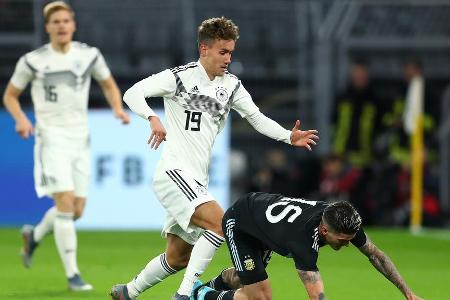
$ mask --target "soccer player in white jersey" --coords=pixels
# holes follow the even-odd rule
[[[223,127],[231,109],[235,110],[251,124],[256,130],[269,137],[299,147],[306,147],[309,151],[317,138],[315,130],[301,131],[299,120],[291,131],[284,129],[280,125],[262,114],[238,78],[227,71],[238,35],[238,27],[230,20],[223,17],[204,20],[198,30],[199,60],[180,67],[166,70],[138,82],[125,93],[124,100],[135,113],[150,122],[152,132],[148,142],[152,148],[158,148],[161,142],[167,140],[154,174],[153,188],[157,197],[168,213],[162,234],[167,238],[167,247],[164,253],[152,259],[140,273],[127,284],[114,285],[111,292],[113,299],[134,299],[145,290],[187,266],[183,280],[173,299],[180,300],[189,299],[194,282],[204,271],[216,251],[224,242],[221,222],[224,212],[208,190],[208,171],[212,147],[216,136]],[[145,97],[163,96],[167,121],[165,128],[159,118],[146,103]]]
[[[76,291],[91,290],[92,286],[81,279],[76,257],[77,241],[74,223],[82,214],[86,201],[90,171],[90,151],[87,118],[87,106],[91,75],[98,81],[116,117],[124,123],[129,123],[129,117],[123,110],[120,92],[99,50],[71,40],[76,29],[73,9],[61,0],[47,4],[44,8],[45,27],[51,42],[21,57],[4,94],[4,104],[15,120],[17,133],[24,139],[35,133],[36,137],[34,151],[34,171],[35,187],[39,197],[47,195],[54,199],[55,206],[48,210],[39,224],[35,227],[25,225],[22,231],[24,243],[22,255],[24,265],[30,268],[32,255],[38,244],[53,229],[57,248],[64,266],[70,289]],[[35,128],[21,108],[18,97],[31,81],[31,94],[34,106],[36,121]]]

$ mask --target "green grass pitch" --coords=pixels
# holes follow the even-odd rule
[[[110,288],[113,284],[128,281],[144,267],[148,260],[164,250],[164,241],[157,232],[78,232],[79,250],[79,263],[84,279],[95,286],[93,292],[75,293],[67,291],[66,282],[52,236],[47,237],[36,252],[32,269],[24,269],[20,263],[19,252],[21,241],[18,229],[0,229],[0,299],[83,299],[87,300],[109,299],[108,294]],[[450,281],[450,231],[428,231],[419,235],[412,235],[403,230],[372,229],[367,232],[374,242],[390,256],[412,289],[426,300],[450,299],[449,285]],[[337,252],[328,247],[322,248],[319,257],[319,266],[325,286],[325,293],[329,299],[404,299],[398,290],[373,268],[366,258],[352,246]],[[293,261],[274,254],[268,268],[275,300],[307,299],[307,295],[295,271]],[[162,283],[145,292],[139,299],[170,300],[182,278],[181,273],[167,279]],[[209,279],[231,263],[226,247],[222,246],[213,261],[201,279]]]

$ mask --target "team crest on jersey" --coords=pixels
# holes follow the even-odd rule
[[[247,256],[246,255],[246,259],[244,261],[244,267],[247,271],[251,271],[255,269],[255,264],[253,259]]]
[[[223,87],[217,87],[216,90],[216,99],[217,99],[222,102],[224,102],[228,100],[228,94],[225,88]]]

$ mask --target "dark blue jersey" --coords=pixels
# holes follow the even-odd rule
[[[308,271],[317,271],[318,269],[316,264],[318,256],[319,247],[324,245],[319,236],[319,226],[324,210],[328,205],[326,202],[314,201],[298,198],[289,198],[279,194],[257,193],[251,193],[237,201],[233,206],[236,218],[236,228],[256,238],[268,248],[281,255],[287,257],[291,257],[294,259],[297,269]],[[356,247],[360,247],[364,245],[366,241],[366,237],[362,227],[351,241]]]

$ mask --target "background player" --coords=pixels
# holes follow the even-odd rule
[[[38,244],[48,233],[54,230],[55,240],[71,290],[89,290],[93,287],[81,279],[76,257],[77,243],[74,221],[81,216],[85,205],[90,172],[90,152],[87,113],[88,96],[91,76],[98,81],[116,117],[124,123],[129,123],[129,117],[123,110],[120,92],[99,50],[82,43],[71,41],[76,28],[73,9],[61,0],[47,4],[44,8],[45,27],[50,39],[50,43],[21,57],[18,63],[4,94],[4,104],[16,122],[16,131],[23,138],[29,138],[35,131],[36,137],[34,152],[34,171],[35,187],[39,197],[47,195],[54,199],[56,205],[47,211],[42,220],[36,227],[24,226],[22,233],[25,243],[22,252],[23,264],[30,268],[32,255]],[[22,110],[19,101],[19,97],[30,81],[32,83],[31,92],[36,118],[35,128]]]
[[[404,295],[407,300],[420,299],[409,288],[388,256],[378,249],[366,235],[361,226],[362,221],[360,215],[350,203],[344,201],[331,203],[284,197],[278,194],[258,193],[250,193],[240,199],[225,213],[222,224],[231,257],[235,267],[226,270],[220,275],[195,291],[194,299],[207,300],[223,300],[272,299],[272,293],[267,274],[265,270],[273,251],[283,256],[293,258],[299,276],[304,284],[310,299],[326,299],[324,292],[324,285],[316,264],[320,247],[327,245],[338,251],[342,246],[348,246],[351,241],[362,253],[368,257],[373,266],[397,287]]]
[[[309,151],[317,138],[315,130],[303,131],[299,130],[300,122],[296,122],[292,131],[284,129],[280,125],[262,114],[238,78],[227,71],[239,35],[237,26],[230,20],[223,17],[204,20],[198,30],[199,61],[163,71],[138,82],[125,93],[124,100],[134,112],[150,122],[152,132],[148,143],[155,149],[167,138],[167,142],[155,172],[153,182],[154,192],[168,213],[163,233],[167,240],[166,251],[149,262],[145,268],[131,281],[126,285],[117,285],[112,288],[111,293],[113,299],[133,299],[147,289],[187,266],[183,281],[173,299],[188,299],[194,283],[203,272],[211,260],[216,250],[224,241],[221,226],[223,210],[208,191],[208,172],[212,147],[216,136],[224,126],[230,110],[234,109],[258,131],[267,136],[298,147],[306,147]],[[151,108],[147,104],[145,99],[151,97],[164,97],[167,131]]]

